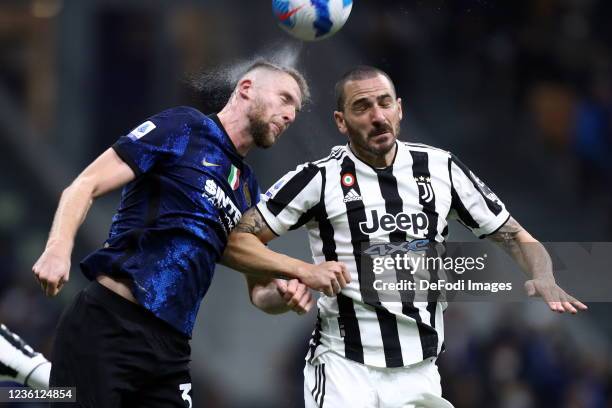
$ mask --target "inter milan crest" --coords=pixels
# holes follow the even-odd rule
[[[414,178],[417,183],[418,188],[419,192],[420,201],[427,203],[431,202],[434,198],[434,194],[433,189],[431,183],[431,177],[420,176]]]

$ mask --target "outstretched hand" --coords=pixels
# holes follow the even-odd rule
[[[544,279],[533,279],[525,282],[524,286],[528,296],[533,297],[537,296],[542,298],[547,303],[551,310],[561,313],[568,312],[575,315],[579,310],[585,310],[589,308],[584,304],[572,296],[566,293],[562,288],[558,286],[554,280]]]

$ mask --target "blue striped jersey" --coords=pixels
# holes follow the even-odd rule
[[[90,280],[103,273],[118,278],[127,278],[133,281],[133,294],[140,304],[187,336],[191,335],[200,303],[211,283],[216,263],[224,250],[228,235],[246,209],[256,204],[259,198],[259,189],[254,173],[238,153],[216,115],[207,116],[195,109],[188,107],[176,107],[154,115],[117,141],[112,147],[125,163],[129,165],[137,177],[123,188],[119,207],[113,219],[108,237],[103,246],[81,261],[81,269]]]

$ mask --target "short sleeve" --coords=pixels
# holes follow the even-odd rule
[[[481,180],[455,156],[451,155],[449,159],[449,168],[451,183],[452,204],[449,218],[456,219],[468,228],[477,236],[482,238],[498,230],[509,218],[509,214],[504,205],[485,183]]]
[[[270,228],[276,235],[280,235],[305,223],[312,215],[312,210],[320,203],[322,184],[322,175],[319,168],[313,164],[308,163],[298,166],[295,170],[288,173],[279,180],[262,196],[257,208]]]
[[[158,163],[170,164],[185,153],[191,131],[189,113],[175,108],[167,110],[149,118],[124,136],[120,137],[112,147],[117,153],[132,169],[137,176],[148,171]]]

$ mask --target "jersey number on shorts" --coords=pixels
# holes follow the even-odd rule
[[[186,400],[188,404],[188,408],[192,408],[192,400],[190,395],[189,394],[190,390],[191,391],[192,384],[190,383],[179,384],[179,390],[182,391],[181,397],[185,402]]]

